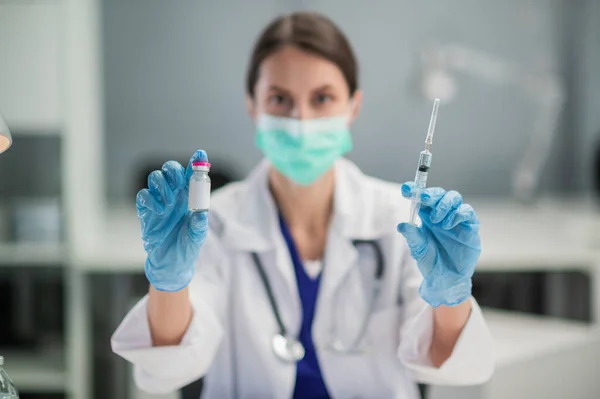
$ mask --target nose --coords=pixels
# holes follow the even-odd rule
[[[292,118],[301,120],[308,119],[312,118],[312,110],[309,104],[299,103],[297,103],[292,110],[290,117]]]

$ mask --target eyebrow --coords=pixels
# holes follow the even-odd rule
[[[268,90],[278,91],[290,95],[289,91],[279,86],[275,85],[270,85]],[[331,89],[334,87],[328,84],[326,84],[312,90],[313,93]]]
[[[269,88],[269,90],[272,90],[282,92],[289,95],[290,93],[289,91],[283,88],[276,85],[271,85]]]
[[[329,89],[333,89],[333,86],[329,85],[330,84],[326,84],[324,85],[319,87],[311,91],[313,92],[317,92],[324,91]]]

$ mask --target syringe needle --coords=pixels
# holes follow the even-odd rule
[[[433,108],[429,124],[429,126],[427,134],[425,143],[426,145],[426,149],[429,150],[431,145],[436,123],[438,111],[440,100],[439,98],[435,98]]]

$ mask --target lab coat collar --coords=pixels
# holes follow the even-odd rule
[[[224,230],[223,239],[230,248],[254,252],[262,252],[272,249],[280,243],[281,235],[278,219],[278,211],[268,186],[268,176],[271,165],[269,161],[263,159],[244,181],[235,207],[224,210],[223,214]],[[381,201],[376,191],[368,189],[369,183],[372,178],[365,176],[353,162],[342,158],[335,163],[335,185],[332,221],[328,239],[342,238],[350,243],[354,240],[375,240],[390,232],[388,223],[381,223],[381,215],[377,215],[377,202]]]
[[[335,165],[335,183],[333,215],[327,238],[326,250],[324,256],[324,269],[321,283],[322,287],[323,306],[327,306],[339,286],[356,265],[358,251],[351,241],[358,239],[365,240],[376,240],[393,231],[394,217],[391,210],[389,198],[395,205],[397,196],[389,195],[395,191],[365,175],[351,162],[345,159],[339,159]],[[260,253],[274,251],[277,261],[277,268],[286,282],[291,293],[294,306],[299,309],[298,297],[294,272],[285,243],[280,230],[277,208],[268,187],[269,162],[265,160],[261,162],[245,181],[240,183],[239,191],[234,193],[236,198],[227,205],[223,204],[224,229],[222,239],[225,246],[235,250]],[[278,251],[279,247],[287,250]]]

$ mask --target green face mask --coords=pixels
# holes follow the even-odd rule
[[[256,143],[266,157],[278,171],[299,185],[310,185],[332,167],[336,160],[352,149],[352,141],[348,126],[348,118],[344,116],[337,117],[303,120],[265,115],[260,115],[257,122],[257,128]]]

